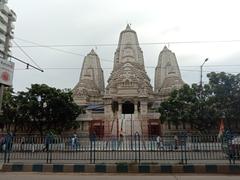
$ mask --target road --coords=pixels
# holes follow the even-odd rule
[[[155,175],[137,174],[130,174],[132,175],[126,174],[113,174],[109,175],[103,174],[47,174],[27,173],[0,173],[0,180],[52,180],[66,180],[64,179],[73,180],[122,180],[123,178],[127,180],[129,179],[134,180],[193,180],[191,179],[198,180],[239,180],[240,176],[222,175],[209,175],[211,176],[203,175],[185,175],[181,176],[177,175],[159,175],[153,174]]]

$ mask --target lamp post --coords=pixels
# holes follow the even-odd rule
[[[208,58],[206,58],[203,63],[200,67],[200,98],[202,95],[202,83],[203,85],[202,78],[202,72],[204,64],[208,61]]]

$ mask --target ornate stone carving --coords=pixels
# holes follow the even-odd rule
[[[170,94],[172,90],[181,88],[182,87],[184,83],[181,77],[181,75],[177,61],[175,54],[172,52],[165,46],[163,50],[160,53],[158,61],[158,64],[155,70],[155,84],[154,88],[155,93],[161,97],[166,97]]]
[[[94,50],[90,50],[92,51],[84,58],[84,61],[82,67],[80,78],[78,84],[74,87],[72,91],[73,93],[73,98],[76,100],[83,98],[83,99],[87,99],[91,100],[91,98],[101,98],[104,92],[104,82],[103,71],[100,64],[100,60]],[[83,104],[87,103],[85,100]],[[82,100],[81,103],[83,102]]]

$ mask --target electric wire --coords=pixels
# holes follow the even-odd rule
[[[40,70],[41,68],[34,60],[21,46],[16,42],[13,40],[14,44],[16,44],[16,45],[24,55],[28,57]]]
[[[125,44],[109,43],[103,44],[105,43],[87,44],[59,44],[43,45],[36,43],[34,44],[36,45],[28,45],[20,46],[26,48],[43,47],[92,47],[110,46],[127,45],[160,45],[177,44],[202,44],[219,43],[239,43],[240,41],[240,40],[236,39],[234,41],[234,39],[232,40],[215,40],[209,41],[211,40],[201,41],[198,40],[194,41],[174,41],[156,42],[152,42],[140,43],[136,44],[136,43]],[[32,43],[31,41],[27,40],[17,37],[14,38],[27,42]]]
[[[114,46],[119,44],[100,44],[78,45],[43,45],[32,41],[26,40],[18,37],[14,37],[17,39],[21,41],[29,43],[34,44],[34,46],[19,46],[22,47],[37,47],[46,48],[60,52],[75,55],[85,57],[86,55],[81,54],[70,51],[57,48],[54,47],[62,47],[79,46],[100,46]],[[182,41],[176,42],[178,41],[168,42],[150,43],[139,43],[139,45],[154,45],[161,44],[190,44],[197,43],[195,44],[204,43],[227,43],[240,42],[240,40],[219,40],[217,41]],[[235,65],[207,65],[204,67],[208,67],[225,66],[237,66]],[[101,61],[112,62],[114,61],[107,58],[100,58]],[[200,67],[198,66],[181,66],[184,67]],[[236,65],[239,66],[240,66],[240,65]]]
[[[86,55],[81,54],[74,52],[70,51],[57,48],[47,45],[42,45],[38,43],[32,41],[26,40],[19,38],[15,38],[25,42],[33,44],[35,44],[37,47],[46,48],[56,51],[69,54],[78,56],[85,57]],[[103,61],[110,62],[114,62],[113,61],[108,59],[102,58],[100,59]],[[25,46],[20,46],[23,47]]]

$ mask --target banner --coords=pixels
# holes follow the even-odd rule
[[[0,60],[0,84],[3,84],[7,86],[12,86],[13,77],[14,67],[14,63],[10,61],[2,59],[1,57]]]

